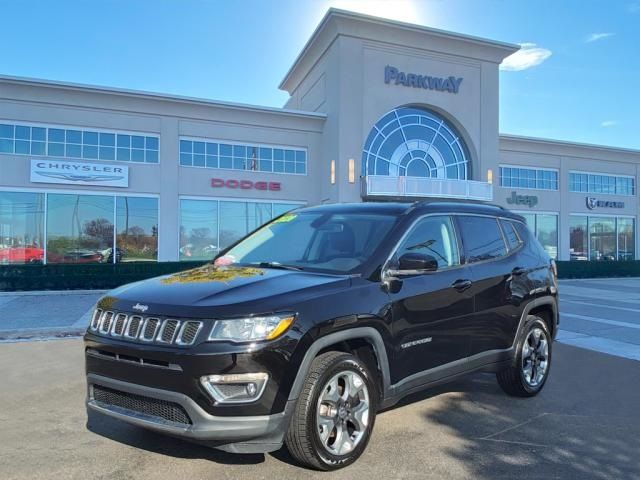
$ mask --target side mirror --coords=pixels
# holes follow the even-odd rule
[[[412,275],[436,271],[438,267],[438,263],[435,257],[417,252],[409,252],[401,256],[398,263],[398,270],[389,270],[389,274],[401,276],[404,275]]]

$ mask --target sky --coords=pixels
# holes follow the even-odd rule
[[[277,87],[329,6],[341,8],[496,40],[521,44],[522,50],[502,64],[500,75],[500,132],[640,149],[640,87],[640,0],[200,0],[0,0],[0,74],[143,90],[260,105],[282,107],[288,95]]]

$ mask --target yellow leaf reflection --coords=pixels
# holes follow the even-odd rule
[[[250,277],[263,274],[262,270],[258,268],[225,266],[221,267],[211,264],[207,264],[201,267],[173,274],[166,278],[160,280],[163,284],[186,283],[193,283],[217,281],[222,282],[229,282],[237,278]]]

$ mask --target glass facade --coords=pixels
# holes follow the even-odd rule
[[[400,107],[384,115],[375,125],[369,134],[363,149],[362,162],[362,171],[369,175],[427,177],[434,178],[467,180],[468,157],[464,143],[454,126],[441,116],[427,109],[412,107]]]
[[[558,258],[558,215],[542,213],[538,214],[521,212],[517,212],[524,217],[529,227],[550,257],[556,259]]]
[[[590,260],[594,261],[609,260],[635,260],[635,223],[633,218],[621,217],[605,217],[572,215],[570,219],[570,260]]]
[[[220,142],[201,141],[186,139],[180,139],[180,165],[209,168],[213,168],[294,174],[307,174],[307,152],[303,149],[281,148],[263,145],[239,144],[231,144]]]
[[[268,221],[301,205],[299,204],[284,203],[188,199],[180,199],[180,237],[179,256],[180,260],[205,260],[212,259],[220,251]]]
[[[95,263],[102,262],[109,249],[113,248],[114,234],[114,198],[110,196],[76,195],[62,194],[48,194],[47,205],[47,251],[46,255],[47,263]]]
[[[153,136],[134,135],[94,130],[46,127],[0,123],[0,153],[61,157],[73,159],[122,161],[144,163],[159,163],[159,137]]]
[[[536,189],[547,190],[558,190],[558,171],[549,169],[527,168],[500,166],[500,186],[508,188]]]
[[[54,193],[0,192],[0,263],[112,263],[124,261],[153,261],[157,260],[158,216],[158,198]]]
[[[13,192],[0,192],[0,264],[44,263],[44,224],[45,196],[41,193]]]
[[[606,194],[630,196],[635,195],[635,180],[633,177],[625,176],[604,175],[575,172],[570,172],[570,192]]]
[[[119,197],[115,197],[116,207],[116,261],[155,261],[157,257],[158,233],[158,199],[146,197]]]

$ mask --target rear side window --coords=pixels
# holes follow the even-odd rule
[[[518,234],[512,222],[505,220],[501,219],[500,221],[505,237],[509,251],[514,250],[519,247],[523,243]]]
[[[471,263],[498,258],[505,255],[507,251],[505,243],[496,218],[476,216],[458,216],[463,245],[466,253],[467,263]]]
[[[517,231],[519,235],[522,239],[526,239],[527,244],[535,251],[537,251],[541,259],[547,259],[550,257],[546,251],[536,238],[534,232],[530,229],[528,225],[520,222],[514,222]]]

